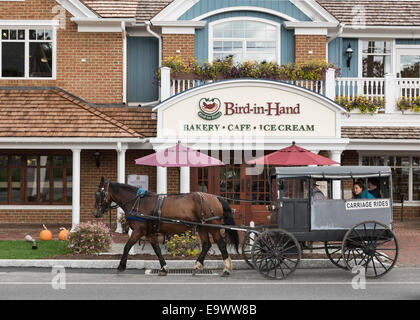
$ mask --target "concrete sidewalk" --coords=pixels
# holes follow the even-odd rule
[[[395,222],[394,229],[399,246],[399,254],[397,266],[410,267],[420,266],[420,219],[408,219],[402,222],[400,221]],[[42,226],[38,225],[6,225],[0,225],[0,240],[22,240],[26,234],[30,234],[34,239],[38,240]],[[113,233],[113,245],[110,254],[122,254],[124,245],[128,238],[128,234],[117,234]],[[154,252],[150,244],[146,243],[144,247],[137,244],[134,246],[130,254],[149,254],[154,255]],[[63,225],[57,226],[49,225],[48,227],[53,233],[53,239],[57,239],[59,227]],[[213,245],[208,255],[216,255],[220,254],[217,245]],[[97,265],[109,263],[112,265],[118,265],[117,260],[108,260],[108,262],[98,262]],[[333,266],[329,260],[326,260],[320,264],[326,267]],[[167,254],[164,245],[161,245],[162,254]],[[48,262],[41,262],[35,260],[32,264],[37,265]],[[183,262],[185,265],[190,266],[192,260]],[[67,265],[74,265],[76,260],[69,261]],[[233,248],[229,247],[229,253],[234,253]],[[133,260],[131,262],[129,257],[129,263],[138,263]],[[243,260],[243,266],[248,267]],[[302,267],[307,263],[302,261]],[[143,263],[137,260],[140,265]],[[167,260],[171,262],[176,260]],[[11,264],[11,261],[6,262]],[[207,260],[208,262],[213,260]],[[87,264],[91,262],[85,262]]]

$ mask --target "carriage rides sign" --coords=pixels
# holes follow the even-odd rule
[[[346,111],[332,101],[309,90],[285,83],[265,80],[231,80],[218,82],[188,90],[165,101],[155,108],[158,112],[158,137],[168,133],[179,137],[200,136],[238,137],[255,136],[261,135],[271,137],[286,138],[290,137],[311,138],[340,138],[340,115]]]

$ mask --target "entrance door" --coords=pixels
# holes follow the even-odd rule
[[[191,168],[191,191],[200,191],[222,196],[227,198],[232,208],[237,210],[236,221],[239,224],[248,224],[252,221],[257,225],[265,225],[269,224],[269,212],[266,207],[267,203],[263,201],[270,201],[270,190],[266,174],[266,170],[259,175],[246,175],[247,164],[230,164],[225,166],[204,168]]]
[[[280,182],[280,201],[281,201],[278,219],[279,227],[292,232],[307,232],[310,228],[310,210],[309,187],[309,179],[282,179]]]

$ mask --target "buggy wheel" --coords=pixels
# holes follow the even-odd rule
[[[342,253],[342,242],[331,241],[329,242],[324,242],[324,246],[326,254],[329,259],[333,264],[339,268],[347,270],[347,266],[343,258]]]
[[[280,229],[277,229],[263,232],[255,239],[251,253],[252,262],[258,271],[267,278],[281,280],[285,278],[295,271],[300,261],[301,255],[301,249],[300,245],[294,236],[290,233]]]
[[[348,269],[353,271],[354,267],[364,269],[366,278],[378,278],[384,275],[393,268],[397,260],[399,248],[397,240],[393,232],[384,224],[374,221],[365,221],[353,226],[346,234],[343,240],[342,247],[342,254]]]
[[[255,269],[254,265],[252,263],[251,253],[253,244],[258,235],[258,233],[250,231],[247,231],[246,233],[241,247],[243,258],[248,265],[253,269]]]

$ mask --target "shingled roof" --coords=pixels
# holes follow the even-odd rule
[[[395,26],[407,26],[420,25],[420,1],[412,0],[410,1],[404,0],[322,0],[315,0],[339,21],[348,25],[365,23],[368,26],[382,26],[386,25]],[[174,0],[81,0],[81,2],[98,15],[103,18],[134,18],[139,22],[149,21],[154,17]]]
[[[368,26],[420,26],[420,1],[386,0],[316,0],[323,7],[339,21],[348,25],[357,25],[364,24]]]
[[[142,22],[150,20],[174,0],[81,0],[87,7],[103,18],[136,18],[137,21]]]
[[[342,138],[357,139],[412,139],[410,140],[416,139],[420,140],[420,127],[341,127]]]
[[[142,135],[124,124],[88,105],[82,101],[60,89],[56,88],[10,88],[0,87],[0,137],[96,137],[131,138],[142,137]]]
[[[98,110],[103,113],[124,124],[134,130],[138,133],[145,137],[155,137],[157,134],[157,113],[148,108],[130,107],[99,107]]]

